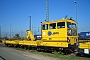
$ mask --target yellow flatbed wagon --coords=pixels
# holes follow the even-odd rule
[[[82,42],[84,43],[80,43],[79,46],[79,53],[82,54],[89,54],[90,56],[90,42]]]
[[[19,44],[19,40],[5,40],[4,42],[6,46],[17,46]]]
[[[36,41],[32,41],[24,40],[23,43],[23,45],[33,46],[37,46],[37,42]]]
[[[6,40],[5,42],[8,44],[18,44],[20,42],[17,40]]]

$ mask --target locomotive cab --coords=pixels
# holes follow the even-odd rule
[[[76,47],[77,31],[76,26],[76,22],[74,20],[66,19],[63,18],[62,20],[58,20],[47,22],[43,22],[42,25],[42,38],[43,42],[42,45],[45,46],[51,46],[49,47],[53,46],[56,47],[69,48],[70,46],[70,48],[74,47],[72,48]]]
[[[67,25],[67,39],[70,40],[70,45],[76,45],[77,37],[77,29],[76,22],[73,20],[68,20],[66,21]]]

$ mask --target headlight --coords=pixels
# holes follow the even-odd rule
[[[68,42],[70,42],[69,38],[67,41]]]
[[[67,42],[70,42],[70,38],[67,37]]]

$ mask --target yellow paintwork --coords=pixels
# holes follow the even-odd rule
[[[43,42],[42,41],[41,46],[46,46],[57,47],[68,47],[68,43],[66,42]]]
[[[20,40],[19,43],[19,45],[23,45],[23,40]]]
[[[75,45],[73,44],[77,42],[76,41],[77,36],[68,36],[68,37],[70,40],[69,44],[71,45]]]
[[[36,40],[37,46],[41,46],[41,42],[42,43],[44,42],[41,40]]]
[[[49,24],[59,22],[66,22],[64,21],[75,23],[76,25],[76,21],[74,20],[64,19],[64,18],[60,20],[55,20],[48,22],[43,22],[42,25],[47,24]]]
[[[37,44],[35,40],[34,42],[35,39],[31,31],[27,30],[26,33],[26,39],[22,40],[5,40],[5,43],[10,44],[14,44],[27,45],[33,45],[37,46]]]
[[[90,42],[83,42],[85,43],[80,43],[79,46],[80,49],[90,49]]]
[[[30,45],[34,46],[38,46],[37,45],[36,41],[32,41],[24,40],[23,43],[23,45],[27,45],[32,46]]]
[[[58,41],[63,40],[67,40],[67,34],[63,32],[67,32],[67,31],[64,27],[63,29],[59,29],[47,30],[42,30],[42,40],[49,40],[53,41],[51,40]],[[55,35],[48,36],[48,31],[51,31],[52,33],[55,32],[59,32],[59,34]]]
[[[31,31],[27,30],[26,33],[26,39],[34,41],[35,40],[34,36]]]
[[[10,44],[19,44],[19,41],[17,40],[6,40],[5,43]]]
[[[63,18],[62,20],[58,20],[47,22],[42,23],[42,25],[48,24],[48,29],[46,30],[42,30],[42,39],[43,43],[40,44],[42,45],[47,46],[51,46],[58,47],[56,46],[61,47],[68,47],[68,44],[73,45],[77,42],[76,41],[77,36],[68,36],[67,33],[68,28],[67,27],[67,22],[70,22],[75,24],[77,23],[73,20],[65,19]],[[65,22],[65,28],[62,28],[58,29],[57,27],[57,23],[60,22]],[[56,23],[56,29],[50,29],[50,24],[53,24],[51,23]],[[53,35],[53,34],[50,36],[48,36],[48,34],[49,30],[52,34],[54,32],[58,32],[60,34],[57,34]],[[70,42],[67,42],[68,39],[66,38],[69,38]],[[57,45],[57,43],[58,43],[58,44]]]
[[[36,45],[40,46],[41,40],[32,41],[28,40],[20,40],[19,43],[19,45],[25,45],[32,46],[30,45],[34,46],[38,46]]]
[[[48,24],[48,28],[49,27],[47,30],[42,30],[42,39],[40,40],[35,40],[35,39],[31,31],[27,30],[26,33],[26,39],[22,40],[13,40],[9,41],[11,40],[6,40],[5,43],[9,44],[7,43],[11,44],[15,44],[24,45],[32,46],[30,45],[35,46],[46,46],[59,47],[68,47],[68,44],[73,45],[77,42],[76,41],[77,36],[68,36],[67,33],[68,28],[67,27],[67,22],[70,22],[75,24],[77,23],[73,20],[63,19],[62,20],[58,20],[47,22],[43,22],[42,25],[47,24]],[[59,28],[58,30],[57,25],[58,22],[65,22],[65,28]],[[52,23],[56,23],[56,29],[50,29],[50,23],[51,25]],[[57,32],[59,33],[57,34],[54,35],[53,33],[51,36],[48,36],[48,32],[51,31],[52,33]],[[68,39],[67,39],[68,37],[70,41],[68,42],[67,43]]]

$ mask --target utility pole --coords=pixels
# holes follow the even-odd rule
[[[38,28],[38,33],[39,31],[39,26]]]
[[[12,28],[11,32],[12,38],[14,37],[14,33]]]
[[[38,35],[39,33],[39,26],[38,28]]]
[[[6,36],[7,38],[7,34],[6,32]]]
[[[74,1],[75,6],[76,16],[76,23],[77,21],[77,3],[78,2]],[[77,24],[78,24],[78,23],[77,22]]]
[[[11,32],[12,24],[10,24],[10,40],[11,38]]]
[[[0,39],[1,37],[1,25],[0,27]]]
[[[34,33],[33,28],[33,24],[32,27],[32,32],[34,35],[33,31]]]
[[[34,27],[34,35],[36,35],[36,27]]]
[[[49,22],[49,4],[48,0],[46,0],[46,21]]]
[[[31,16],[29,16],[30,18],[30,24],[29,29],[31,32]]]
[[[37,35],[37,32],[35,28],[34,31],[34,35]]]
[[[23,32],[21,30],[21,37],[22,39],[22,34]]]
[[[76,26],[77,32],[77,40],[79,46],[78,35],[78,26],[77,17],[78,19],[77,14],[77,3],[78,2],[74,1],[75,6],[76,16],[76,22],[77,28]]]

